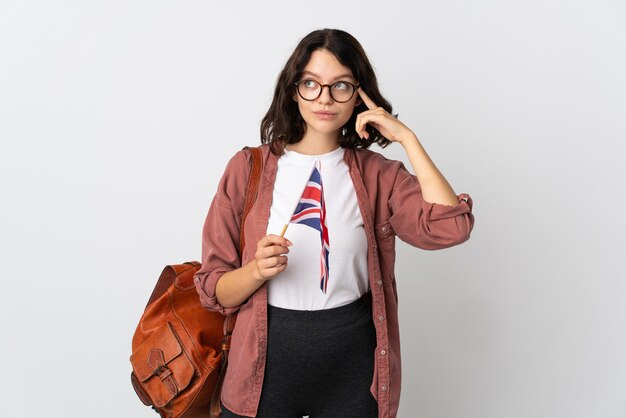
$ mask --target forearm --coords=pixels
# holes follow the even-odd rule
[[[404,148],[420,185],[423,199],[428,202],[454,206],[458,204],[457,196],[451,186],[432,161],[415,135],[411,134],[408,138],[402,141],[401,144]]]
[[[215,292],[219,304],[226,308],[238,306],[250,297],[264,282],[259,276],[257,272],[255,260],[237,269],[223,274],[217,282]]]

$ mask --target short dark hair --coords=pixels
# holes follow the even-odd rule
[[[297,103],[292,99],[295,92],[294,83],[298,81],[313,52],[319,49],[327,50],[335,56],[341,64],[349,68],[352,72],[354,77],[373,102],[392,114],[392,106],[380,93],[375,73],[364,50],[359,42],[350,34],[344,31],[336,29],[322,29],[311,32],[301,40],[287,61],[277,80],[272,102],[268,111],[261,122],[261,144],[270,143],[270,150],[277,155],[282,155],[285,145],[300,142],[305,132],[306,124],[300,114]],[[357,114],[367,110],[367,106],[362,103],[355,107],[352,116],[345,126],[347,134],[340,136],[339,145],[345,148],[368,148],[371,144],[376,143],[383,148],[391,142],[370,125],[366,125],[366,129],[369,134],[369,139],[360,139],[354,128]]]

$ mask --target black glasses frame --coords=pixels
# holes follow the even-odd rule
[[[323,91],[324,87],[328,87],[331,98],[336,102],[341,103],[345,103],[351,100],[355,93],[358,88],[360,88],[360,85],[355,85],[349,82],[345,81],[338,81],[332,84],[321,84],[315,80],[309,79],[305,79],[294,83],[299,96],[304,100],[309,101],[313,101],[318,99],[321,95]],[[344,101],[340,101],[335,98],[332,94],[332,86],[339,83],[349,84],[353,89],[351,97]],[[312,99],[308,99],[302,96],[301,92],[299,90],[299,84],[306,81],[312,81],[316,83],[320,86],[319,93],[316,97]]]

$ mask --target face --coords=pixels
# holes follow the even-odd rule
[[[307,126],[307,134],[312,132],[339,137],[340,131],[352,115],[354,108],[360,104],[360,99],[356,91],[350,100],[344,103],[336,102],[331,95],[329,87],[324,87],[321,94],[318,98],[311,101],[305,100],[294,90],[294,100],[298,102],[299,111]],[[305,67],[300,80],[314,80],[321,85],[326,84],[331,85],[339,81],[343,81],[358,85],[358,81],[353,78],[352,72],[349,68],[342,65],[332,53],[324,49],[318,49],[312,53],[309,61]],[[348,89],[352,90],[351,86],[347,85]]]

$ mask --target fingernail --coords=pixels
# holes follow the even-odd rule
[[[289,247],[290,246],[294,244],[289,240],[286,240]]]

